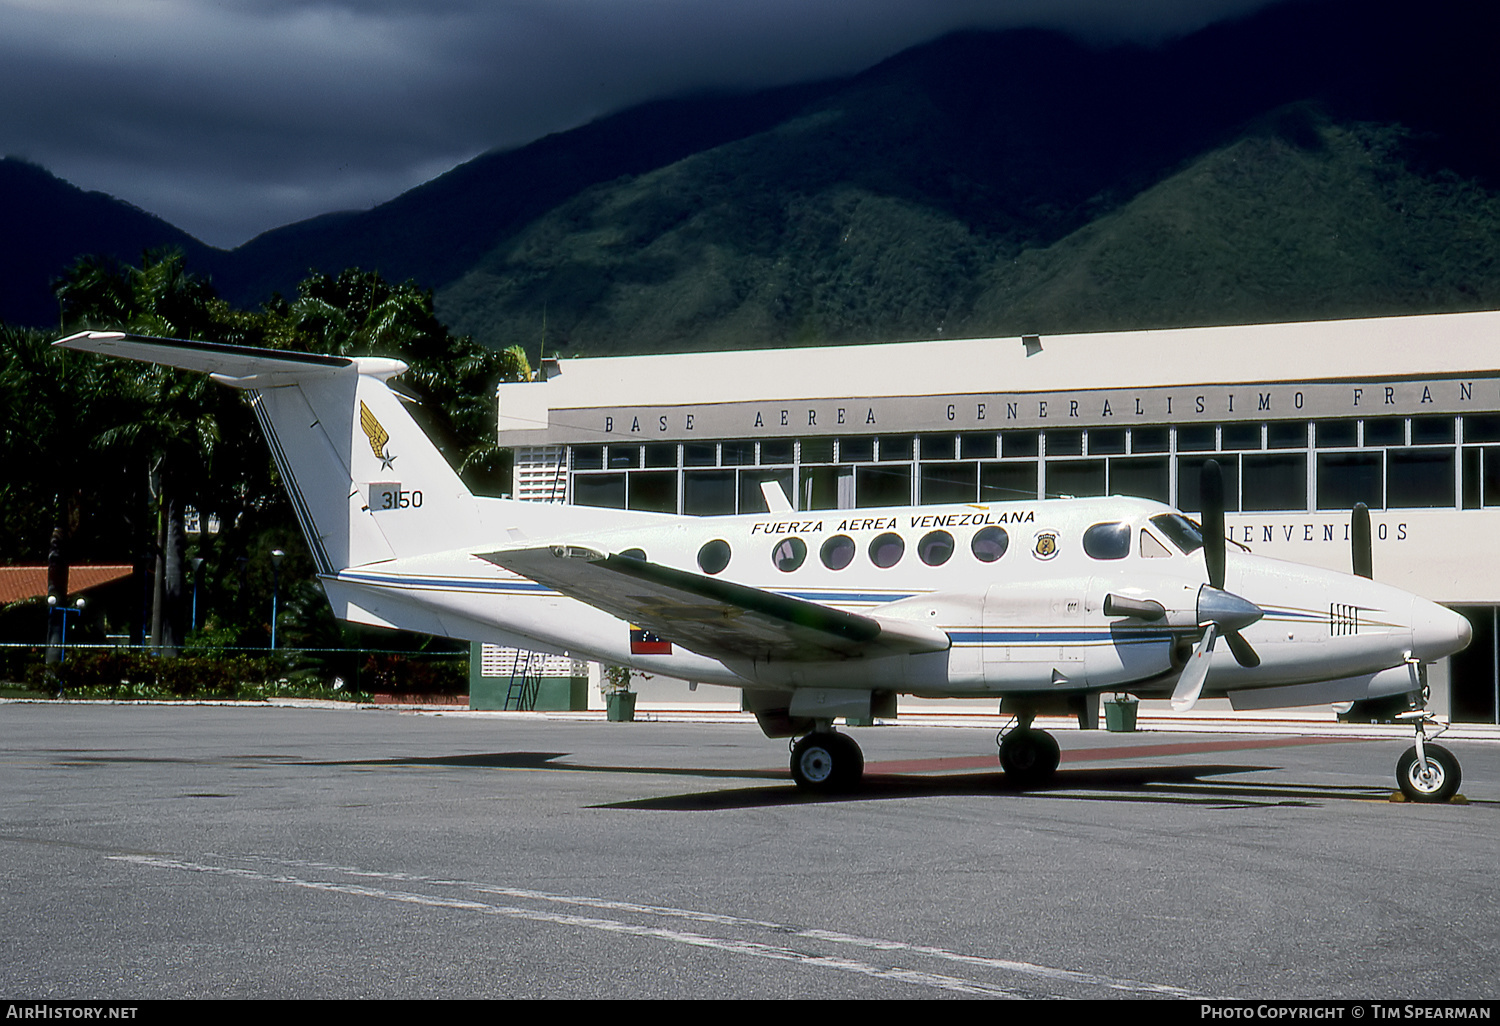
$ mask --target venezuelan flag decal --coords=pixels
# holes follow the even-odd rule
[[[633,624],[630,627],[630,646],[632,655],[672,655],[672,643],[660,639],[652,633]]]

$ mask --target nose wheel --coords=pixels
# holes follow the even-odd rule
[[[820,793],[831,793],[852,790],[860,783],[864,765],[863,754],[856,742],[845,735],[828,730],[811,733],[800,739],[791,751],[791,774],[798,787],[803,790]]]
[[[1444,747],[1429,742],[1425,728],[1429,722],[1435,723],[1424,709],[1411,712],[1401,716],[1413,721],[1416,733],[1416,744],[1403,753],[1397,764],[1396,777],[1401,791],[1408,801],[1428,803],[1446,802],[1456,794],[1461,781],[1461,768],[1455,756]],[[1447,728],[1439,726],[1433,737]]]

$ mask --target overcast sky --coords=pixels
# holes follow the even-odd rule
[[[231,247],[271,228],[332,210],[370,208],[491,148],[509,148],[648,99],[705,88],[761,86],[849,73],[957,28],[1041,25],[1080,31],[1098,39],[1158,40],[1264,5],[1268,0],[341,0],[0,0],[0,153],[33,161],[83,188],[105,191],[156,214],[211,244]]]

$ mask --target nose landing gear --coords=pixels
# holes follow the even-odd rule
[[[1401,791],[1409,801],[1431,803],[1448,801],[1456,793],[1461,781],[1461,770],[1458,760],[1448,749],[1430,742],[1425,729],[1430,723],[1436,727],[1432,737],[1439,735],[1448,728],[1439,724],[1423,707],[1396,717],[1412,722],[1415,730],[1415,745],[1403,753],[1397,764],[1396,776]]]

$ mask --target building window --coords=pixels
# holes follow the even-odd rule
[[[1001,448],[1000,455],[1005,458],[1036,457],[1039,453],[1039,433],[1034,431],[1005,432],[1001,437]]]
[[[573,502],[577,505],[624,509],[625,505],[625,474],[586,474],[573,477]]]
[[[1392,447],[1401,446],[1406,443],[1404,418],[1380,418],[1363,420],[1363,444],[1368,447]]]
[[[1315,444],[1317,448],[1351,448],[1357,446],[1357,422],[1353,420],[1319,421],[1314,426]]]
[[[601,444],[597,446],[575,446],[572,450],[572,469],[577,470],[596,470],[603,469],[604,448]]]
[[[1012,502],[1022,500],[1035,500],[1038,496],[1038,462],[1034,461],[983,463],[980,468],[980,502]]]
[[[964,459],[994,459],[997,454],[997,440],[994,434],[964,434],[959,438],[960,450],[960,457]]]
[[[879,439],[879,460],[884,461],[911,461],[914,457],[914,451],[915,441],[914,436],[900,436],[896,437],[883,437]]]
[[[1132,428],[1131,435],[1131,453],[1164,453],[1169,451],[1170,441],[1170,433],[1167,427]]]
[[[724,441],[721,446],[721,466],[749,466],[755,464],[754,442],[746,440]]]
[[[874,440],[870,438],[855,438],[853,439],[840,439],[838,449],[838,461],[842,463],[873,462],[874,458]]]
[[[1202,512],[1201,481],[1203,468],[1210,458],[1218,462],[1224,487],[1225,509],[1231,511],[1240,509],[1239,492],[1240,473],[1239,469],[1240,455],[1231,453],[1214,456],[1178,457],[1177,508],[1191,512]]]
[[[776,440],[761,442],[760,465],[788,465],[794,463],[794,449],[795,443],[791,440]]]
[[[1454,506],[1456,481],[1454,449],[1396,449],[1388,452],[1389,470],[1387,486],[1387,501],[1390,508],[1433,508]]]
[[[1046,489],[1049,497],[1074,497],[1101,496],[1106,494],[1105,460],[1076,460],[1048,461],[1046,467]]]
[[[1083,449],[1083,432],[1079,430],[1050,430],[1045,433],[1045,449],[1047,457],[1062,456],[1073,456],[1082,455]]]
[[[683,513],[701,516],[731,514],[736,512],[736,471],[732,469],[719,470],[685,471],[683,477]]]
[[[1108,490],[1110,494],[1144,498],[1166,503],[1170,502],[1170,472],[1168,456],[1113,459],[1109,461],[1109,481]]]
[[[1370,509],[1384,508],[1384,471],[1383,454],[1368,452],[1349,452],[1345,453],[1320,453],[1317,457],[1317,508],[1323,510],[1348,509],[1363,501]]]
[[[920,468],[919,487],[920,491],[919,502],[923,504],[950,504],[975,502],[978,495],[978,483],[979,463],[951,463],[931,465],[923,463]]]
[[[1248,455],[1242,456],[1242,509],[1256,511],[1307,510],[1307,453]]]
[[[1125,429],[1094,428],[1087,431],[1087,447],[1090,455],[1105,455],[1124,454],[1126,447]]]
[[[685,443],[683,447],[683,466],[688,467],[712,467],[717,465],[717,446],[712,443]]]
[[[909,465],[887,465],[856,468],[855,477],[855,505],[861,508],[910,505],[912,501],[912,469]]]
[[[673,471],[647,471],[628,475],[627,482],[628,507],[633,510],[642,511],[673,513],[677,512],[677,474]]]

